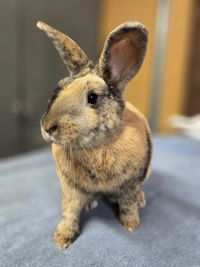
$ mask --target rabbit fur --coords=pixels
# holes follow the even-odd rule
[[[106,41],[98,63],[94,65],[78,45],[66,35],[42,22],[38,22],[37,26],[46,33],[54,45],[68,69],[70,76],[59,81],[57,87],[49,101],[47,109],[41,120],[41,131],[45,140],[52,143],[52,153],[55,160],[62,191],[62,218],[54,233],[54,240],[59,249],[65,249],[75,240],[79,233],[79,222],[82,209],[96,206],[96,196],[100,194],[106,197],[111,201],[117,202],[119,206],[119,218],[123,226],[128,230],[132,231],[136,229],[139,224],[139,208],[145,206],[145,197],[142,191],[142,184],[149,175],[152,150],[152,145],[150,131],[145,117],[131,104],[124,100],[124,90],[128,82],[133,78],[140,68],[144,58],[147,46],[148,34],[144,26],[137,22],[127,22],[120,25],[109,34]]]

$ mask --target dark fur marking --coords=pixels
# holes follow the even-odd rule
[[[52,95],[49,101],[48,100],[48,105],[47,109],[46,114],[48,113],[52,105],[57,98],[61,90],[63,90],[63,88],[58,86],[57,86]],[[67,85],[71,84],[74,80],[74,78],[71,78],[71,77],[67,79],[65,83],[65,85]]]
[[[75,79],[83,77],[86,75],[92,70],[93,66],[92,62],[90,60],[87,65],[88,69],[88,71],[84,73],[79,72],[78,74],[72,77],[67,78],[65,82],[65,86],[67,86],[72,83]],[[60,91],[64,89],[63,88],[58,86],[57,86],[48,102],[48,104],[46,114],[48,113],[55,100],[56,100],[59,95]],[[81,71],[81,70],[82,69],[78,70]],[[78,66],[77,67],[78,69]]]
[[[96,174],[95,174],[91,171],[92,170],[88,168],[84,166],[85,167],[83,167],[88,176],[93,180],[97,180],[97,178]]]
[[[54,90],[52,95],[49,101],[48,100],[48,104],[46,114],[48,113],[53,103],[58,96],[60,92],[62,89],[61,87],[56,87],[56,89]]]
[[[100,77],[101,78],[103,78],[107,85],[108,91],[107,89],[107,94],[105,95],[107,98],[115,100],[119,105],[120,107],[118,115],[122,114],[125,107],[125,102],[122,96],[122,91],[111,81],[110,76],[111,75],[110,70],[106,68],[106,73],[107,73],[106,77],[101,77],[101,76],[98,65],[95,68],[96,75]]]
[[[147,154],[145,162],[145,167],[143,169],[142,174],[139,179],[140,182],[142,183],[145,179],[147,174],[148,168],[149,167],[152,155],[152,144],[149,133],[147,133],[147,146],[148,144]]]
[[[122,120],[125,103],[123,99],[122,98],[121,93],[118,94],[116,91],[116,94],[114,89],[113,92],[108,88],[107,92],[99,97],[100,98],[96,108],[97,108],[96,111],[99,117],[103,118],[102,119],[99,123],[94,130],[94,132],[100,133],[99,132],[103,133],[105,137],[110,138],[117,135],[118,132],[119,134],[119,130],[120,128],[118,123],[117,123],[113,126],[110,129],[107,124],[107,115],[111,116],[112,105],[113,103],[117,103],[118,107],[113,110],[113,115],[114,119],[116,117]],[[108,109],[108,113],[105,113],[106,108],[105,110],[104,104],[107,104],[108,101],[107,100],[109,99],[113,101],[110,105],[111,105],[111,109],[109,111]],[[96,135],[95,134],[92,140],[93,141],[97,140],[96,139]],[[104,128],[104,130],[102,130],[102,125]],[[103,116],[102,114],[103,112]]]
[[[130,206],[131,205],[124,204],[126,205],[121,204],[123,205],[120,205],[120,214],[121,214],[125,215],[131,211]]]

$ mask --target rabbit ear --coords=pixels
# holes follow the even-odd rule
[[[109,84],[116,86],[122,90],[126,85],[135,75],[139,70],[143,61],[145,55],[147,44],[148,36],[148,32],[142,24],[135,22],[128,22],[120,25],[109,34],[106,41],[101,55],[99,61],[98,69],[99,69],[101,77]]]
[[[70,38],[66,35],[58,31],[45,23],[41,22],[37,22],[37,27],[45,32],[46,32],[47,36],[51,39],[54,45],[68,69],[70,73],[70,75],[75,75],[77,74],[85,68],[90,66],[91,62],[88,59],[86,55],[80,47]]]

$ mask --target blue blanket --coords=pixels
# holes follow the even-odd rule
[[[102,201],[97,208],[85,213],[82,219],[82,229],[81,234],[73,244],[65,251],[61,251],[55,247],[52,238],[52,234],[59,220],[61,212],[60,208],[61,196],[59,182],[56,176],[54,163],[49,149],[41,150],[0,162],[0,266],[38,266],[45,267],[58,266],[81,267],[98,266],[115,267],[132,266],[137,267],[176,266],[187,267],[200,266],[200,143],[183,137],[154,137],[153,173],[144,186],[147,200],[147,206],[141,210],[141,226],[134,232],[129,232],[124,229],[116,217],[112,207]]]

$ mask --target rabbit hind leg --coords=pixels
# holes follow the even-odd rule
[[[140,220],[137,203],[119,203],[119,218],[122,224],[127,230],[132,231],[133,231],[139,226]]]
[[[119,207],[119,218],[122,224],[126,229],[130,231],[134,231],[138,226],[140,221],[139,215],[138,208],[144,205],[144,196],[142,191],[136,191],[136,190],[135,186],[133,190],[133,188],[123,186],[116,192],[111,193],[113,194],[108,195],[108,199],[113,202],[117,202]]]

